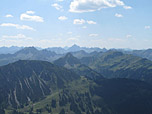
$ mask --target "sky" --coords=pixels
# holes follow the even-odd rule
[[[145,49],[152,48],[152,6],[152,0],[0,0],[0,47],[4,46],[8,47],[13,46],[33,46],[45,48],[50,47],[58,47],[71,46],[74,44],[84,47],[97,47],[110,49],[111,48],[120,48],[141,49]]]

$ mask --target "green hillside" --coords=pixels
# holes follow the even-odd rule
[[[151,83],[152,81],[152,62],[146,59],[131,55],[127,54],[123,54],[122,52],[114,51],[110,51],[103,53],[102,56],[90,57],[83,58],[81,59],[81,63],[88,65],[89,67],[98,72],[102,74],[107,78],[124,78],[137,79],[145,81]]]
[[[70,53],[66,54],[65,56],[54,61],[54,65],[55,63],[56,65],[64,67],[73,71],[81,76],[84,76],[88,78],[93,79],[95,80],[99,78],[103,78],[103,76],[99,73],[93,70],[87,66],[83,64],[81,64],[80,60],[75,57]]]

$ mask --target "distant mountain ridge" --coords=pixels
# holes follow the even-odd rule
[[[0,66],[5,65],[9,63],[10,63],[20,60],[39,60],[48,61],[50,62],[61,57],[63,55],[57,54],[54,52],[49,51],[45,49],[46,50],[38,50],[34,47],[27,47],[25,48],[24,48],[20,50],[13,54],[1,54],[0,57]]]
[[[148,59],[152,61],[152,49],[149,49],[145,50],[138,50],[128,51],[123,52],[129,54],[130,54],[144,58]]]
[[[75,44],[70,47],[63,47],[65,48],[59,47],[53,47],[45,48],[45,49],[38,47],[34,47],[38,50],[47,50],[53,52],[55,52],[57,54],[62,54],[62,55],[67,53],[69,52],[71,53],[78,58],[83,58],[81,57],[87,56],[88,53],[99,52],[105,52],[109,50],[118,51],[122,52],[126,54],[130,54],[144,58],[146,58],[152,61],[152,49],[135,50],[131,49],[117,49],[113,48],[111,49],[101,48],[103,49],[96,47],[89,48],[87,47],[81,47]],[[10,47],[0,47],[0,54],[13,54],[25,48],[29,48],[27,47],[23,47],[14,46]],[[75,53],[76,51],[76,55]],[[80,53],[77,53],[78,52]],[[82,55],[84,56],[81,56]]]
[[[13,54],[18,51],[24,48],[22,47],[13,46],[11,47],[0,47],[0,54]]]
[[[52,62],[65,55],[66,55],[66,53],[62,54],[58,54],[52,50],[53,51],[46,50],[48,49],[44,49],[38,50],[37,48],[33,47],[26,47],[22,49],[21,49],[18,51],[12,54],[0,54],[0,66],[5,65],[9,63],[10,63],[20,60],[40,60]],[[90,53],[88,53],[82,50],[75,52],[71,52],[75,57],[79,58],[91,56],[95,56],[93,55],[99,52],[95,51]]]
[[[108,50],[104,48],[103,49],[96,47],[93,48],[81,47],[75,44],[74,45],[70,47],[66,47],[66,49],[64,48],[59,47],[47,48],[47,50],[53,51],[57,53],[58,54],[62,54],[70,52],[75,52],[83,50],[84,51],[88,53],[94,52],[95,51],[100,52],[100,51],[104,52]]]
[[[147,82],[152,83],[152,61],[139,57],[129,54],[123,54],[122,52],[110,50],[111,51],[108,51],[99,55],[91,57],[85,57],[80,60],[81,62],[82,63],[88,66],[94,70],[102,74],[107,78],[128,78],[142,80]]]

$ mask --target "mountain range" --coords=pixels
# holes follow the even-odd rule
[[[152,61],[149,60],[144,58],[139,57],[129,54],[123,54],[122,52],[114,51],[111,50],[106,52],[100,55],[92,57],[85,57],[80,60],[81,62],[82,63],[88,66],[94,70],[102,74],[107,78],[126,78],[142,80],[147,82],[152,83]]]
[[[59,47],[50,47],[45,49],[38,47],[34,47],[38,50],[47,50],[53,52],[55,52],[57,54],[65,54],[70,52],[71,53],[75,53],[76,51],[76,54],[77,52],[76,57],[79,58],[81,57],[81,53],[83,53],[83,55],[88,53],[101,52],[105,52],[109,50],[117,51],[122,52],[125,54],[130,54],[144,58],[146,58],[150,60],[152,60],[152,49],[135,50],[131,49],[111,49],[101,48],[103,49],[96,47],[91,48],[85,47],[81,47],[75,44],[70,47],[63,47],[65,48]],[[27,48],[25,47],[21,47],[14,46],[10,47],[0,47],[0,54],[13,54],[20,50],[24,49],[22,48]],[[78,51],[79,53],[77,53]]]
[[[150,59],[149,61],[151,50],[140,51],[130,50],[129,51],[116,49],[108,50],[96,48],[83,48],[76,45],[69,48],[52,48],[57,51],[61,51],[58,53],[50,49],[38,49],[34,47],[29,47],[23,48],[13,53],[7,54],[0,54],[0,114],[49,114],[47,113],[54,114],[152,114],[152,62]],[[67,50],[64,53],[63,50]]]
[[[12,54],[0,54],[0,66],[5,65],[9,63],[10,63],[20,60],[39,60],[53,62],[53,61],[58,59],[63,56],[67,54],[66,53],[64,54],[57,54],[56,52],[47,50],[48,49],[44,49],[38,50],[37,48],[33,47],[27,47],[25,48],[24,48]],[[88,53],[82,50],[75,52],[71,52],[75,57],[80,58],[85,57],[92,56],[98,53],[99,52],[93,51],[95,52]]]
[[[47,48],[47,50],[56,52],[58,54],[62,54],[70,52],[75,52],[83,50],[84,51],[88,53],[90,53],[96,51],[98,52],[103,51],[104,52],[108,50],[104,48],[103,49],[96,47],[93,48],[81,47],[75,44],[73,46],[64,48],[59,47]]]
[[[80,60],[75,57],[70,53],[66,54],[64,57],[57,59],[59,60],[56,60],[53,62],[54,64],[59,66],[64,67],[73,71],[82,76],[84,76],[90,79],[91,79],[95,80],[100,79],[104,77],[99,73],[93,70],[87,66],[81,63]]]

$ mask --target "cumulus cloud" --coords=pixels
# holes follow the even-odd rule
[[[86,26],[81,27],[84,29],[85,29],[88,27]]]
[[[51,5],[53,6],[51,7],[53,7],[58,10],[63,11],[63,7],[60,5],[56,3],[55,3]]]
[[[78,38],[72,37],[67,39],[69,40],[67,41],[78,41]]]
[[[59,2],[63,2],[65,0],[56,0]]]
[[[74,19],[74,22],[72,23],[77,24],[85,24],[83,23],[92,24],[98,24],[96,22],[91,20],[87,20],[87,21],[83,19]],[[83,26],[83,28],[86,28],[86,26]]]
[[[119,18],[122,18],[124,16],[121,14],[116,13],[115,16]]]
[[[124,9],[132,9],[132,7],[130,6],[123,6]]]
[[[60,20],[63,21],[69,19],[65,16],[61,16],[57,18]]]
[[[73,25],[74,24],[84,24],[86,21],[83,19],[74,19]]]
[[[78,13],[88,12],[91,12],[103,9],[104,8],[109,8],[109,7],[111,8],[119,6],[125,6],[124,2],[120,0],[73,0],[70,5],[70,10],[68,11]]]
[[[35,14],[35,12],[33,11],[26,11],[26,14]]]
[[[88,24],[96,24],[96,22],[92,21],[87,21]]]
[[[145,26],[145,29],[150,29],[152,27],[148,26]]]
[[[0,25],[2,27],[15,27],[17,29],[23,29],[24,30],[25,29],[30,30],[34,30],[34,31],[36,30],[31,27],[26,25],[22,25],[10,23],[3,23],[1,24]]]
[[[67,34],[72,34],[72,32],[67,32]]]
[[[90,37],[97,37],[99,35],[97,34],[89,34]]]
[[[20,15],[20,20],[29,21],[42,22],[44,22],[44,19],[42,17],[35,15],[28,15],[30,14],[34,14],[36,12],[32,11],[27,11],[27,12]]]
[[[129,34],[125,36],[127,37],[125,38],[131,38],[133,36]]]
[[[28,40],[33,39],[22,34],[18,34],[14,36],[4,35],[1,37],[4,39],[11,39],[11,40],[16,39],[20,39],[23,40],[21,39]]]
[[[10,18],[14,16],[10,14],[9,15],[8,13],[5,17]]]

